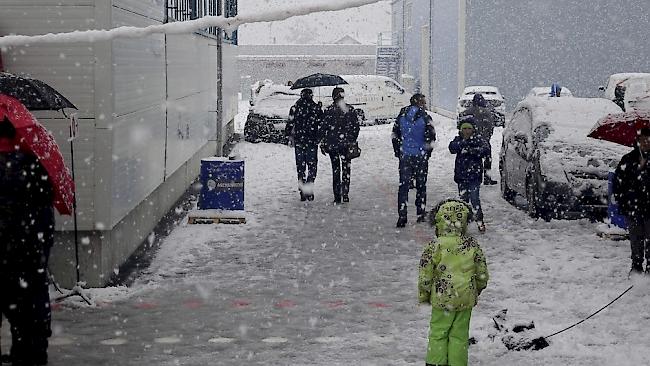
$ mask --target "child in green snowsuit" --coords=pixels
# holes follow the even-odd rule
[[[428,303],[432,305],[428,348],[426,358],[427,365],[446,365],[453,366],[468,365],[468,349],[469,327],[472,308],[476,305],[478,296],[486,288],[489,277],[485,257],[476,240],[466,235],[468,219],[471,211],[466,203],[456,200],[448,200],[441,203],[432,213],[432,222],[435,226],[437,240],[425,245],[419,268],[418,286],[420,303]]]

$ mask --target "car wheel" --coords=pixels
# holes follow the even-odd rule
[[[504,199],[509,203],[513,204],[515,202],[516,192],[513,190],[509,188],[507,181],[506,175],[503,169],[502,164],[499,165],[501,165],[500,170],[500,182],[501,194]]]

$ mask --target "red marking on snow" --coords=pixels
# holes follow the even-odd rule
[[[139,309],[148,310],[156,308],[157,306],[156,304],[147,302],[141,302],[136,304],[135,303],[134,307]]]
[[[232,306],[235,308],[242,308],[246,307],[250,305],[250,302],[245,300],[236,300],[232,302]]]
[[[326,307],[329,309],[336,309],[344,306],[347,304],[343,301],[341,300],[337,300],[335,301],[331,301],[325,302]]]
[[[283,300],[275,304],[275,307],[280,308],[292,308],[296,306],[296,305],[293,301],[289,300]]]
[[[185,301],[184,304],[185,307],[191,309],[197,309],[203,306],[204,304],[202,300],[198,299],[192,299]]]
[[[56,311],[61,310],[62,306],[60,303],[51,303],[50,306],[51,311]]]
[[[367,304],[371,307],[378,308],[390,308],[391,306],[391,305],[379,302],[371,302]]]

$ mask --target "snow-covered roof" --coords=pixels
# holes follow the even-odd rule
[[[615,73],[617,74],[612,74],[609,79],[615,83],[616,84],[617,84],[622,81],[624,81],[628,79],[639,78],[649,78],[650,80],[650,73]]]
[[[463,93],[465,94],[470,93],[486,93],[488,92],[499,93],[499,91],[497,87],[491,86],[469,86],[464,89]]]
[[[391,78],[385,76],[375,75],[340,75],[343,79],[350,83],[355,82],[359,83],[359,82],[382,81],[388,81],[397,82]]]
[[[553,134],[560,136],[564,139],[576,138],[583,140],[597,121],[608,114],[620,112],[620,108],[610,100],[599,98],[550,98],[528,97],[522,101],[517,105],[517,109],[524,107],[528,108],[531,112],[533,117],[533,128],[545,125],[549,127],[553,130]]]
[[[546,96],[550,96],[550,87],[533,87],[529,92],[528,96],[536,96],[541,97]],[[570,89],[566,88],[567,87],[562,87],[560,97],[573,97],[573,94]]]

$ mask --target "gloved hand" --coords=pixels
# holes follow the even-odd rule
[[[288,143],[287,143],[289,147],[294,147],[295,145],[294,138],[291,136],[289,136],[288,139]]]
[[[324,145],[321,145],[320,148],[321,152],[323,155],[327,155],[327,151]]]

